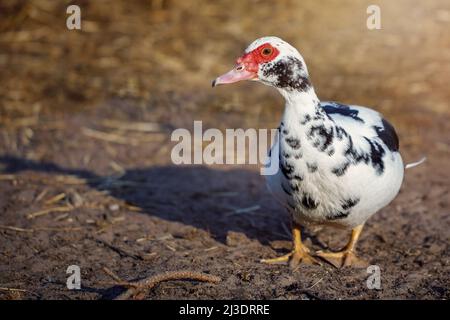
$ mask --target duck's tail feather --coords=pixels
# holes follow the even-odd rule
[[[411,163],[407,164],[406,163],[405,169],[409,169],[417,166],[425,162],[426,161],[426,157],[423,157],[423,158],[416,162]]]

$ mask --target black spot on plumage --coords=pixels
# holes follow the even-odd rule
[[[298,153],[294,155],[294,158],[298,160],[298,159],[302,158],[302,153]]]
[[[382,120],[382,126],[374,126],[374,128],[378,136],[384,143],[389,149],[389,150],[394,152],[399,150],[399,139],[394,128],[387,120],[383,119]]]
[[[338,103],[333,102],[331,103],[323,103],[321,106],[322,108],[328,115],[333,114],[338,114],[344,116],[349,117],[357,121],[364,123],[364,121],[362,118],[358,117],[359,111],[351,108],[347,105],[340,104]]]
[[[285,140],[288,145],[293,149],[296,150],[300,149],[301,145],[300,140],[296,138],[292,137],[287,137]]]
[[[348,145],[346,151],[345,149],[344,155],[349,158],[355,160],[353,161],[359,162],[362,160],[361,157],[357,151],[354,147],[354,145],[353,140],[351,136],[348,136]]]
[[[349,136],[345,129],[339,126],[336,126],[335,128],[336,132],[336,136],[337,136],[339,140],[341,140],[345,137],[348,137]]]
[[[304,177],[301,176],[297,174],[295,174],[293,178],[294,179],[299,181],[303,181]]]
[[[352,163],[356,164],[362,162],[368,164],[370,160],[370,155],[367,153],[362,151],[358,151],[354,146],[353,140],[351,136],[349,136],[348,139],[348,146],[344,154],[346,157],[352,160]]]
[[[335,122],[333,118],[332,117],[331,118],[329,114],[325,113],[325,117],[329,120],[334,123]]]
[[[308,114],[306,114],[304,118],[300,123],[301,125],[305,125],[307,123],[311,121],[311,116]]]
[[[370,144],[370,157],[372,165],[375,169],[378,175],[381,175],[384,171],[384,162],[382,158],[385,153],[385,151],[383,147],[377,142],[371,140],[365,137],[366,141]]]
[[[361,198],[348,198],[350,199],[346,199],[343,201],[342,210],[338,210],[330,213],[325,216],[329,220],[334,220],[343,219],[349,216],[351,212],[351,209],[359,203],[360,199]]]
[[[307,167],[309,172],[312,173],[316,172],[318,169],[318,165],[315,163],[307,163]]]
[[[345,211],[347,212],[340,211],[336,211],[331,213],[330,213],[326,215],[326,218],[329,220],[334,220],[343,219],[347,217],[350,213],[351,212]]]
[[[328,152],[327,154],[330,156],[334,155],[335,151],[334,147],[333,149],[332,147]]]
[[[325,118],[325,114],[319,107],[315,109],[313,120],[324,120]]]
[[[334,131],[332,126],[330,129],[324,131],[324,134],[322,135],[324,138],[325,139],[322,145],[322,151],[324,151],[333,143],[334,135]]]
[[[290,154],[285,151],[284,150],[282,154],[285,159],[288,159],[292,156]]]
[[[380,175],[384,172],[384,163],[383,158],[385,151],[383,147],[377,142],[366,137],[364,137],[365,141],[369,144],[370,152],[358,151],[354,146],[353,140],[351,136],[348,136],[348,146],[344,154],[349,160],[350,164],[357,164],[363,162],[366,164],[371,164],[374,169],[375,169],[377,174]]]
[[[289,183],[290,186],[293,191],[298,192],[299,190],[299,186],[298,182],[297,182],[294,180],[290,180]]]
[[[348,210],[354,207],[355,206],[360,202],[360,198],[351,198],[343,201],[342,209],[344,210]]]
[[[288,57],[271,64],[267,64],[262,67],[264,77],[271,78],[269,77],[274,77],[277,79],[270,83],[279,88],[291,90],[306,91],[311,85],[309,79],[305,76],[305,74],[302,62],[298,59],[294,57]]]
[[[337,167],[332,169],[332,173],[339,177],[340,176],[344,175],[350,165],[350,162],[346,161],[348,162],[345,162],[341,165]]]
[[[327,128],[322,124],[318,125],[313,125],[310,129],[308,135],[309,138],[318,137],[321,139],[312,145],[316,148],[320,146],[320,151],[325,151],[333,142],[334,136],[334,132],[333,127]]]
[[[280,162],[279,166],[284,176],[288,179],[290,179],[293,172],[294,172],[294,168],[291,164],[285,163],[281,161]]]
[[[302,202],[301,202],[304,208],[305,207],[307,209],[311,209],[309,210],[315,209],[318,207],[318,203],[310,196],[308,194],[304,194],[302,198]]]

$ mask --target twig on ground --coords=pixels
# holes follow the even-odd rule
[[[62,206],[58,207],[55,207],[42,210],[32,213],[31,213],[27,215],[27,219],[33,219],[39,216],[42,216],[48,214],[52,212],[68,212],[73,210],[74,208],[71,206]]]
[[[33,232],[33,230],[31,229],[26,229],[18,227],[10,226],[8,226],[0,225],[0,229],[4,229],[18,232]]]
[[[35,228],[30,230],[37,231],[55,231],[59,232],[74,231],[79,231],[85,229],[82,227],[42,227],[38,228]]]
[[[308,288],[306,290],[312,289],[313,288],[321,282],[324,278],[323,277],[321,278]]]
[[[123,280],[111,270],[109,268],[105,267],[103,267],[103,269],[105,272],[106,273],[118,283],[127,282]]]
[[[140,255],[118,247],[113,245],[106,241],[99,238],[91,238],[95,241],[112,250],[117,253],[122,257],[130,257],[134,259],[144,260],[144,258]]]
[[[25,232],[30,233],[38,231],[52,231],[61,232],[76,231],[83,230],[83,228],[81,227],[44,227],[28,229],[12,226],[10,226],[0,225],[0,229],[2,229],[19,232]]]
[[[91,183],[97,181],[94,179],[88,179],[77,177],[73,175],[58,175],[54,176],[54,181],[53,179],[48,181],[49,182],[55,182],[55,181],[59,183],[60,182],[66,184],[75,185]]]
[[[27,290],[23,289],[14,288],[0,287],[0,290],[5,291],[21,292],[28,292]]]
[[[143,136],[139,137],[133,136],[124,136],[120,134],[100,131],[85,127],[82,128],[82,133],[87,136],[93,138],[109,142],[128,145],[137,146],[143,143],[150,142],[160,141],[162,137],[165,138],[165,135],[158,134],[154,134],[150,136]]]
[[[214,283],[220,282],[222,278],[215,276],[200,272],[186,270],[176,271],[170,271],[159,274],[134,282],[128,282],[123,280],[110,270],[107,268],[103,268],[108,275],[115,280],[117,285],[123,286],[129,289],[115,298],[117,300],[138,299],[142,299],[146,291],[150,290],[160,283],[165,281],[178,280],[190,280]]]
[[[137,141],[135,141],[126,137],[115,134],[103,132],[85,127],[82,128],[82,133],[87,136],[93,138],[106,141],[121,144],[137,145]]]
[[[61,193],[51,198],[46,201],[45,202],[46,206],[47,205],[53,204],[58,202],[66,197],[66,194],[65,193]]]
[[[176,249],[176,248],[173,247],[168,244],[165,244],[166,247],[170,250],[174,252],[178,251]]]
[[[115,120],[106,119],[102,121],[101,120],[100,124],[107,127],[123,130],[135,131],[150,132],[159,132],[164,131],[165,127],[157,123],[139,122],[126,122]]]
[[[35,199],[34,202],[40,202],[47,194],[49,190],[47,189],[49,188],[44,188],[38,195]]]

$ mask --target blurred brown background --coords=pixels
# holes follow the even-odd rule
[[[66,112],[83,109],[92,110],[103,101],[114,98],[132,99],[148,108],[162,107],[158,100],[184,98],[202,101],[199,111],[189,109],[188,113],[208,111],[223,111],[224,104],[231,104],[229,112],[253,115],[262,113],[264,121],[278,120],[273,111],[279,109],[280,100],[254,84],[211,91],[208,87],[211,79],[231,66],[234,60],[251,41],[263,35],[278,35],[300,49],[308,64],[318,95],[325,100],[334,100],[374,106],[400,122],[419,118],[423,110],[447,116],[449,96],[448,83],[450,71],[449,4],[445,1],[376,1],[381,8],[382,30],[368,30],[366,26],[366,8],[372,1],[302,1],[286,0],[271,4],[258,0],[235,3],[227,1],[178,1],[174,0],[120,1],[16,1],[4,0],[0,6],[1,22],[1,117],[37,115],[42,112]],[[82,15],[82,31],[70,31],[65,28],[66,8],[70,4],[80,5]]]
[[[164,287],[152,293],[151,298],[205,297],[275,298],[375,298],[404,297],[425,298],[448,297],[449,243],[448,184],[450,168],[449,162],[450,3],[445,0],[415,1],[313,1],[197,1],[161,0],[105,1],[1,0],[0,7],[0,186],[0,225],[0,286],[21,288],[27,291],[0,291],[7,298],[112,298],[116,291],[109,291],[98,271],[106,262],[124,276],[135,277],[184,265],[226,275],[228,280],[221,286],[185,284],[176,288]],[[397,200],[370,222],[361,249],[363,254],[383,263],[391,278],[384,279],[386,290],[379,292],[360,289],[365,274],[343,271],[338,275],[319,269],[307,269],[292,275],[285,269],[257,265],[254,254],[274,255],[272,241],[289,239],[280,221],[282,210],[265,192],[264,183],[254,167],[226,168],[172,169],[170,158],[170,131],[179,127],[192,128],[192,120],[203,120],[205,127],[232,128],[277,128],[284,103],[275,90],[253,83],[248,83],[211,89],[211,80],[231,67],[236,59],[255,38],[275,34],[297,47],[304,57],[319,98],[372,107],[382,112],[398,129],[404,162],[413,162],[426,154],[428,163],[407,173],[404,189]],[[45,273],[64,283],[64,267],[72,260],[74,247],[85,252],[83,264],[89,285],[106,291],[67,293],[57,282],[43,279],[36,281],[37,274]],[[144,262],[131,257],[118,260],[117,254],[86,240],[93,235],[140,255]],[[81,6],[82,29],[70,31],[66,29],[66,9],[71,3]],[[381,7],[381,30],[368,30],[366,7],[375,3]],[[335,240],[327,233],[316,237],[323,243]],[[222,213],[249,209],[250,216]],[[312,292],[304,290],[320,280]],[[71,228],[79,228],[76,236],[70,233]],[[160,237],[169,241],[148,241]]]

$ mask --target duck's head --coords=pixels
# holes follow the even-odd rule
[[[311,86],[306,65],[300,53],[292,46],[278,37],[264,37],[256,40],[248,46],[243,55],[237,59],[235,67],[231,70],[215,79],[212,83],[213,87],[223,84],[229,84],[244,80],[248,80],[259,81],[265,84],[286,92],[297,91],[306,91]]]

